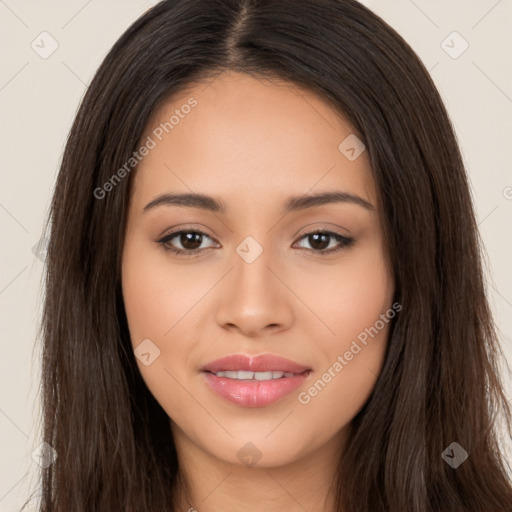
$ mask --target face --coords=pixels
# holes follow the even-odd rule
[[[198,82],[155,111],[141,140],[141,160],[134,175],[122,261],[122,286],[131,339],[140,372],[147,386],[169,416],[173,434],[218,460],[240,465],[258,457],[260,466],[282,466],[330,445],[348,433],[351,420],[367,401],[382,367],[391,317],[394,286],[383,244],[381,214],[368,157],[350,124],[317,96],[290,83],[227,72],[207,84]],[[211,198],[206,200],[178,198],[182,194],[199,194]],[[333,194],[314,201],[313,195]]]

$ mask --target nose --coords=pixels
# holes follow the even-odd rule
[[[275,259],[271,259],[270,251],[265,250],[253,261],[249,263],[235,253],[233,260],[234,267],[220,284],[218,299],[217,320],[218,324],[225,329],[238,331],[248,337],[262,337],[268,332],[276,333],[290,328],[294,318],[293,302],[296,300],[286,283],[286,273]]]

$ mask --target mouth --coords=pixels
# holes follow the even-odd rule
[[[201,371],[210,390],[220,397],[240,406],[247,407],[263,407],[275,403],[291,393],[305,382],[311,373],[312,369],[289,360],[278,356],[268,355],[258,356],[232,355],[212,362],[203,367]]]

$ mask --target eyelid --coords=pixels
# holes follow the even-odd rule
[[[178,232],[184,231],[191,232],[197,232],[203,234],[205,234],[211,238],[213,238],[217,235],[210,235],[209,232],[213,232],[211,230],[201,224],[181,224],[173,226],[168,227],[164,230],[156,238],[156,240],[169,236],[170,234],[174,234]]]
[[[299,230],[295,233],[294,237],[301,236],[319,231],[324,232],[332,232],[337,234],[346,238],[351,238],[350,232],[347,228],[343,228],[335,224],[327,222],[313,222],[304,226]],[[344,235],[342,231],[346,232]],[[311,227],[315,225],[317,227]]]

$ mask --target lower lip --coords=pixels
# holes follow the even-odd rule
[[[309,370],[291,377],[287,377],[265,381],[251,380],[240,380],[223,377],[218,377],[212,373],[208,372],[203,372],[207,383],[212,390],[220,396],[238,405],[245,407],[263,407],[274,403],[295,390],[305,382],[311,371]]]

